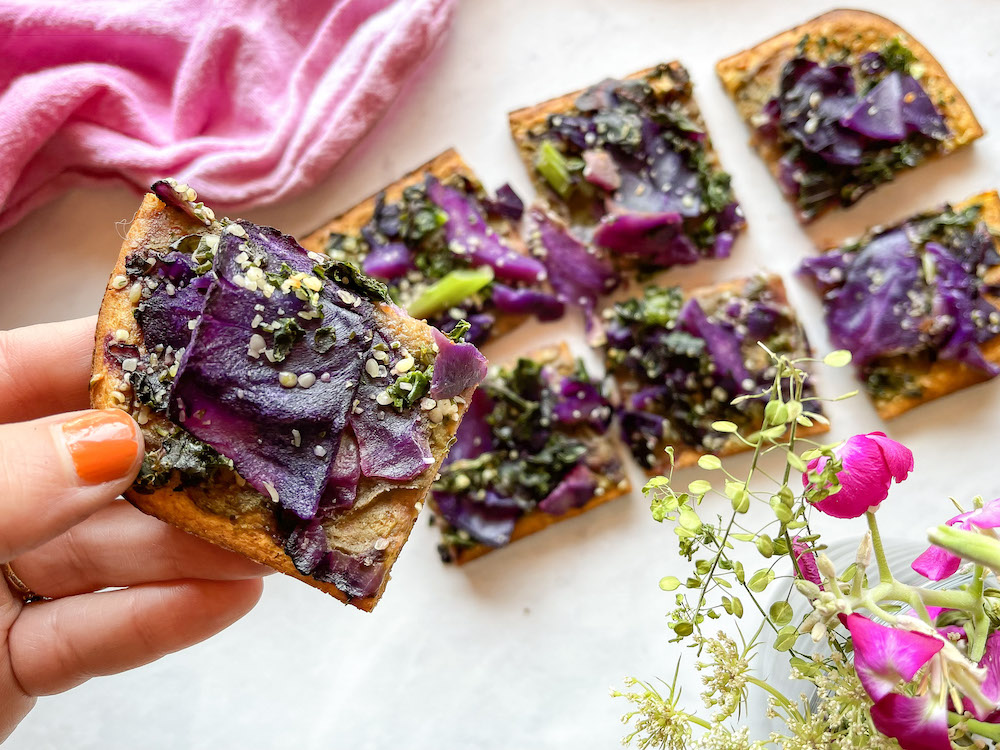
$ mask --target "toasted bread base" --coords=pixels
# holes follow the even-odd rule
[[[939,360],[932,363],[926,372],[920,375],[917,382],[922,394],[918,397],[899,395],[887,400],[872,399],[876,410],[881,419],[890,420],[920,405],[962,389],[991,379],[980,370],[953,360]],[[993,231],[1000,231],[1000,196],[995,190],[974,196],[956,205],[956,211],[977,204],[983,208],[980,217]],[[985,359],[1000,365],[1000,336],[981,345],[980,349]],[[988,273],[988,280],[994,283],[1000,282],[1000,266],[994,266]],[[896,359],[891,357],[880,360],[889,365]],[[994,241],[1000,250],[1000,244],[994,236]]]
[[[338,547],[353,553],[369,549],[380,538],[389,542],[383,553],[387,574],[378,592],[371,597],[352,598],[330,583],[321,582],[298,572],[275,535],[276,525],[269,501],[248,485],[226,478],[215,480],[208,488],[184,488],[176,476],[169,486],[147,493],[129,489],[123,494],[138,509],[200,537],[302,581],[360,609],[370,611],[379,600],[390,577],[388,573],[402,549],[459,423],[448,419],[431,430],[431,445],[437,461],[418,478],[405,484],[363,479],[355,507],[327,523],[327,534]],[[98,319],[90,396],[94,408],[118,407],[138,416],[140,405],[132,403],[130,387],[105,355],[105,342],[117,335],[127,344],[142,345],[142,334],[134,318],[128,287],[116,290],[109,279]],[[145,197],[125,239],[110,279],[125,273],[125,260],[132,251],[163,251],[177,237],[204,231],[205,227],[150,194]],[[378,311],[379,324],[395,337],[414,344],[414,349],[433,342],[431,330],[425,323],[408,318],[384,304]],[[164,416],[151,413],[142,428],[148,445],[158,445],[160,439],[154,428],[171,425]],[[232,513],[210,512],[203,507],[206,494],[242,510]],[[475,388],[462,394],[467,402]],[[465,404],[459,404],[459,415],[464,414]]]
[[[586,89],[579,90],[513,111],[508,114],[509,128],[519,154],[538,193],[542,196],[546,196],[549,204],[561,205],[562,200],[534,168],[534,147],[532,141],[533,132],[541,126],[545,125],[550,116],[566,112],[575,108],[575,101]],[[708,131],[693,95],[686,101],[687,115],[707,133]],[[710,135],[706,148],[706,159],[711,166],[721,169],[717,153],[712,149]],[[625,76],[621,80],[634,80],[641,79],[654,72],[657,68],[647,68]],[[682,67],[678,60],[667,63],[669,67]]]
[[[502,547],[493,547],[482,543],[456,550],[453,562],[457,565],[462,565],[493,551],[505,548],[515,541],[543,530],[551,525],[577,516],[631,491],[631,484],[622,469],[615,477],[602,477],[608,480],[603,486],[603,491],[581,506],[557,515],[536,510],[522,515],[515,523],[510,542]],[[574,358],[567,344],[563,342],[556,346],[536,351],[525,356],[534,360],[553,364],[563,375],[572,372],[574,365]],[[600,439],[623,468],[621,448],[610,429]],[[432,507],[436,508],[431,498]]]
[[[372,218],[378,195],[384,192],[388,203],[401,199],[404,188],[423,182],[428,173],[444,183],[456,176],[464,178],[480,189],[481,183],[472,170],[455,149],[450,148],[354,206],[298,241],[306,250],[324,254],[329,237],[333,234],[356,235]],[[488,340],[493,341],[516,328],[528,319],[527,315],[498,314]],[[526,254],[526,248],[514,232],[501,235],[516,251]]]
[[[794,56],[799,41],[807,34],[812,38],[826,37],[857,51],[877,50],[889,39],[899,35],[925,69],[920,82],[943,115],[952,137],[940,145],[937,155],[947,154],[983,135],[983,130],[966,100],[939,63],[926,48],[896,24],[879,15],[861,10],[840,9],[831,11],[777,35],[753,47],[726,58],[717,63],[716,70],[726,90],[736,103],[740,115],[753,129],[751,140],[777,182],[782,149],[776,144],[759,138],[750,118],[760,112],[762,106],[777,90],[783,65]],[[811,218],[798,217],[805,223],[837,207],[830,204],[821,208]]]

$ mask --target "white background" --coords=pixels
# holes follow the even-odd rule
[[[197,647],[126,675],[97,679],[66,695],[43,699],[8,742],[9,748],[190,748],[194,750],[277,748],[606,748],[615,746],[623,730],[617,719],[625,706],[607,695],[627,675],[670,678],[681,649],[668,643],[665,614],[673,598],[656,587],[663,574],[680,574],[671,530],[652,521],[639,492],[457,570],[439,564],[432,531],[421,521],[395,568],[384,599],[372,615],[353,610],[289,578],[271,577],[259,607],[225,634]],[[508,180],[530,197],[529,181],[506,131],[506,111],[676,57],[689,67],[707,123],[751,225],[729,260],[667,274],[679,284],[703,283],[763,268],[783,273],[817,351],[830,350],[817,299],[790,273],[814,247],[937,203],[998,186],[999,137],[990,133],[970,149],[915,171],[846,213],[802,231],[747,143],[747,132],[714,77],[713,62],[831,7],[828,3],[713,0],[464,0],[451,34],[405,97],[325,182],[297,200],[247,213],[249,219],[301,235],[450,145],[456,147],[491,188]],[[71,192],[0,236],[0,328],[95,313],[120,243],[118,222],[132,217],[138,197],[121,186]],[[885,536],[920,538],[928,525],[951,515],[946,497],[1000,496],[996,450],[1000,381],[954,394],[884,426],[863,396],[831,407],[835,437],[882,428],[915,450],[917,473],[891,496],[880,513]],[[937,56],[965,94],[987,129],[1000,129],[1000,89],[997,85],[1000,7],[990,1],[901,0],[870,5],[911,31]],[[582,326],[575,318],[568,323],[526,327],[486,353],[497,358],[570,335],[582,352]],[[827,371],[820,390],[834,396],[854,387],[850,373]],[[857,525],[826,518],[818,526],[832,539],[855,536]],[[680,671],[688,705],[698,705],[698,673],[689,667]],[[746,469],[745,457],[728,462],[737,475]],[[679,474],[684,484],[699,475],[697,470]]]

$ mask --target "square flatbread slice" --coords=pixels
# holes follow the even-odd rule
[[[390,263],[382,278],[396,302],[446,333],[463,318],[473,325],[466,339],[479,346],[516,328],[532,314],[545,322],[561,317],[563,306],[550,293],[542,263],[529,254],[517,231],[517,221],[523,206],[512,192],[507,193],[514,206],[488,196],[475,174],[455,149],[449,149],[372,195],[300,240],[305,249],[371,269],[372,238],[396,247],[410,259],[400,266]],[[466,294],[453,295],[425,304],[432,297],[426,291],[449,271],[482,268],[485,264],[470,252],[470,245],[484,241],[484,237],[451,236],[452,224],[429,192],[441,189],[427,187],[434,180],[447,190],[453,202],[459,195],[466,199],[475,224],[506,257],[500,259],[485,285]],[[427,231],[402,230],[399,235],[388,236],[379,232],[390,222],[380,218],[395,213],[398,207],[405,217],[398,224],[429,222]],[[505,305],[496,301],[507,290],[520,291],[525,299]],[[422,207],[423,215],[416,221],[414,207]]]
[[[603,397],[601,386],[588,376],[565,343],[524,356],[507,368],[494,367],[476,395],[432,495],[436,524],[443,534],[439,550],[444,561],[462,564],[563,520],[567,520],[630,491],[619,447],[611,429],[611,406]]]
[[[676,60],[617,79],[607,79],[591,87],[509,113],[509,126],[519,153],[540,195],[580,239],[591,243],[624,271],[649,271],[694,263],[703,258],[727,258],[736,235],[745,227],[745,219],[731,189],[729,176],[722,168],[696,102],[688,71]]]
[[[324,556],[321,569],[301,570],[303,563],[293,558],[285,509],[277,501],[277,491],[268,486],[266,493],[257,490],[235,470],[245,456],[226,459],[170,418],[162,378],[173,377],[180,350],[143,337],[154,296],[165,289],[170,299],[197,292],[196,286],[166,283],[171,273],[195,262],[213,262],[203,253],[228,241],[224,232],[245,237],[249,223],[221,221],[201,205],[168,197],[169,206],[153,194],[147,194],[129,229],[103,298],[98,322],[90,394],[94,408],[117,407],[131,414],[142,426],[148,453],[138,480],[124,495],[136,507],[186,531],[298,579],[360,609],[371,610],[382,595],[392,567],[407,538],[475,387],[466,387],[459,396],[439,402],[435,421],[426,410],[412,429],[426,435],[430,456],[424,457],[425,468],[405,482],[355,475],[357,494],[351,506],[322,517],[322,540],[310,540]],[[404,349],[422,354],[436,352],[435,332],[426,324],[408,317],[396,307],[351,296],[340,300],[354,311],[369,304],[376,334],[402,343]],[[270,230],[261,230],[281,239],[301,261],[305,254],[292,240]],[[289,449],[309,437],[292,430]],[[336,352],[316,334],[316,350]],[[274,355],[271,349],[256,352],[259,363]],[[181,185],[176,195],[194,200],[194,194]],[[300,379],[295,391],[320,386]],[[317,458],[330,452],[317,442],[313,450]],[[176,265],[163,258],[172,251]],[[355,402],[355,410],[370,407]],[[254,350],[252,336],[247,355]]]
[[[1000,199],[996,190],[976,195],[952,207],[948,206],[914,216],[895,225],[877,228],[804,264],[803,271],[812,277],[824,295],[829,325],[831,301],[842,295],[844,286],[852,281],[850,270],[855,261],[823,267],[836,258],[864,258],[865,251],[877,238],[883,259],[896,247],[888,244],[890,237],[902,241],[902,253],[914,266],[920,266],[913,285],[896,288],[903,310],[915,310],[922,320],[911,325],[911,330],[936,329],[942,315],[926,314],[936,308],[934,287],[925,283],[927,269],[933,267],[932,279],[943,277],[936,260],[924,248],[933,239],[942,251],[968,257],[960,266],[956,260],[952,269],[977,288],[985,290],[967,314],[978,332],[978,354],[971,349],[940,356],[941,341],[910,341],[896,345],[907,352],[873,357],[857,349],[855,359],[859,375],[881,418],[890,420],[924,403],[991,378],[988,367],[1000,368],[1000,281],[1000,242]],[[886,319],[896,326],[896,321],[873,306],[878,318],[869,322],[875,333],[864,338],[879,345],[895,332],[884,328]],[[865,278],[862,300],[878,301],[878,286],[886,280]],[[847,309],[851,318],[869,319],[852,304]],[[966,256],[975,247],[975,260]],[[831,336],[837,341],[837,331],[831,329]],[[911,238],[922,237],[916,245]]]
[[[678,287],[649,287],[643,296],[620,302],[605,312],[603,353],[607,370],[617,384],[618,410],[623,438],[640,465],[652,476],[668,473],[671,463],[665,449],[672,448],[676,469],[693,465],[704,454],[724,456],[748,450],[747,444],[730,434],[718,432],[711,427],[717,421],[733,421],[744,435],[759,429],[762,422],[764,400],[751,398],[731,403],[740,397],[763,392],[771,387],[775,373],[773,362],[758,340],[776,354],[793,359],[811,356],[810,346],[787,297],[781,277],[760,275],[684,292]],[[828,422],[819,414],[797,428],[798,436],[828,431]],[[804,398],[815,395],[808,379]],[[814,403],[806,402],[803,409],[816,411]]]
[[[838,206],[847,207],[902,170],[915,166],[932,157],[948,154],[982,136],[983,130],[966,100],[938,62],[923,45],[890,20],[868,11],[836,9],[720,61],[715,69],[752,133],[751,141],[804,223]],[[916,120],[890,123],[888,130],[866,131],[892,135],[892,141],[861,139],[860,159],[857,154],[858,133],[836,122],[870,85],[894,75],[898,77],[881,89],[893,106],[903,102],[912,107],[922,102],[936,110],[940,119],[925,112],[921,133]],[[864,124],[890,107],[872,104],[856,123]],[[829,73],[830,67],[843,63],[851,68],[842,78]],[[789,81],[784,104],[778,97],[786,73]],[[828,69],[821,80],[811,64],[817,62]],[[808,76],[814,76],[819,89],[810,93]],[[911,91],[906,76],[920,85]],[[897,142],[903,125],[907,135]],[[857,89],[850,96],[844,86]],[[783,123],[795,128],[793,136]]]

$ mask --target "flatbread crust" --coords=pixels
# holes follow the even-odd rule
[[[901,394],[887,400],[872,399],[874,406],[881,419],[890,420],[922,404],[970,386],[984,382],[991,379],[981,371],[964,363],[952,360],[939,360],[932,363],[928,369],[916,379],[921,392],[920,396],[912,397]],[[976,195],[956,205],[955,209],[959,211],[976,204],[981,206],[980,218],[995,232],[1000,232],[1000,196],[995,190]],[[980,346],[985,359],[1000,365],[1000,337],[996,337]],[[995,266],[987,272],[986,278],[989,283],[1000,283],[1000,266]],[[887,365],[900,358],[886,357],[878,361]],[[1000,300],[992,299],[992,303],[1000,310]],[[1000,251],[1000,243],[994,233],[994,241]]]
[[[455,177],[463,177],[477,188],[482,189],[481,182],[455,149],[450,148],[354,206],[298,241],[308,251],[325,254],[327,242],[331,234],[356,235],[371,220],[378,195],[385,191],[387,203],[401,199],[404,188],[423,182],[428,173],[444,183]],[[498,313],[488,341],[493,341],[521,325],[529,316]],[[523,254],[529,254],[517,232],[491,225],[513,249]]]
[[[677,469],[687,468],[696,464],[700,457],[709,453],[720,458],[751,450],[744,442],[731,438],[720,449],[709,452],[687,444],[663,441],[655,450],[662,457],[644,472],[651,477],[668,474],[672,468]],[[685,298],[707,299],[732,292],[739,294],[751,279],[741,278],[714,285],[695,288],[686,294]],[[776,300],[788,306],[786,289],[780,275],[766,275],[766,280]],[[829,432],[830,425],[815,421],[812,425],[807,427],[799,425],[796,429],[796,435],[800,438]],[[668,446],[673,446],[674,454],[672,463],[665,451]],[[802,331],[803,342],[807,344],[804,331]]]
[[[239,484],[232,475],[215,479],[209,487],[180,487],[178,477],[167,486],[148,493],[127,489],[124,496],[139,509],[188,532],[300,580],[362,610],[370,611],[380,599],[389,575],[375,596],[353,599],[332,584],[321,582],[299,573],[275,536],[275,518],[263,496],[245,483]],[[132,345],[142,345],[142,333],[134,318],[129,286],[117,290],[112,280],[125,274],[125,260],[131,252],[163,251],[180,236],[203,232],[207,228],[173,207],[167,206],[152,194],[147,194],[130,228],[109,281],[98,318],[90,395],[93,408],[119,407],[140,419],[148,448],[161,442],[155,428],[171,425],[167,419],[133,404],[130,387],[122,378],[121,370],[105,355],[106,342],[117,339]],[[431,444],[436,462],[414,481],[402,484],[379,480],[362,479],[356,506],[328,524],[328,535],[338,548],[351,553],[370,549],[376,540],[385,538],[384,563],[390,570],[408,536],[459,422],[446,420],[431,431]],[[383,304],[378,314],[381,326],[415,350],[434,341],[428,324],[406,317],[396,309]],[[204,508],[208,504],[241,509],[232,513],[210,512]],[[463,393],[466,403],[471,397],[474,387]],[[459,403],[460,416],[467,406]]]
[[[535,150],[533,138],[540,128],[544,128],[550,116],[565,113],[575,108],[575,101],[586,89],[579,90],[510,112],[508,116],[510,131],[520,156],[538,193],[547,198],[549,204],[561,205],[562,200],[537,171],[534,166],[534,154]],[[708,131],[694,97],[690,96],[685,103],[685,112],[708,135]],[[722,169],[718,157],[711,143],[710,134],[706,141],[705,157],[710,166]],[[657,70],[655,66],[624,76],[622,80],[641,80]],[[671,61],[665,66],[673,70],[684,69],[679,61]]]
[[[939,146],[937,155],[946,154],[982,136],[984,132],[967,101],[939,63],[926,48],[896,24],[881,16],[867,11],[847,9],[838,9],[826,13],[718,62],[715,69],[724,87],[733,99],[742,118],[750,125],[752,117],[760,112],[763,104],[772,97],[779,85],[781,69],[787,61],[794,57],[797,44],[807,34],[813,39],[825,37],[844,45],[856,52],[877,50],[892,37],[900,37],[925,69],[920,82],[943,115],[952,137]],[[755,147],[777,181],[779,177],[779,160],[783,152],[778,145],[758,137],[753,125],[750,142]],[[831,204],[819,210],[812,220],[836,206]]]
[[[577,516],[631,491],[631,484],[624,471],[622,459],[622,447],[615,438],[612,427],[600,440],[603,448],[618,461],[618,465],[622,467],[616,475],[608,477],[603,493],[594,497],[582,506],[571,509],[560,515],[555,515],[537,510],[523,515],[516,521],[509,544],[530,535],[541,531],[551,525]],[[568,374],[573,371],[575,360],[567,344],[563,342],[557,346],[536,351],[524,356],[533,360],[553,364],[561,374]],[[482,544],[456,550],[453,562],[459,566],[498,549],[504,549]],[[432,507],[436,509],[432,496],[430,500]]]

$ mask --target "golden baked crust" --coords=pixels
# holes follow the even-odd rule
[[[508,114],[509,128],[519,154],[539,194],[546,197],[549,203],[558,207],[563,201],[534,167],[534,147],[533,136],[538,134],[538,129],[545,126],[549,116],[568,112],[574,109],[576,99],[587,89],[582,89],[536,104],[521,108]],[[685,112],[706,134],[708,131],[694,97],[690,96],[685,103]],[[706,143],[705,157],[709,165],[716,168],[721,168],[717,155],[712,147],[710,136]],[[624,76],[622,80],[637,80],[645,78],[656,72],[658,68],[652,67]],[[672,61],[662,66],[667,70],[687,73],[679,61]],[[670,80],[668,75],[664,74],[657,79],[658,85],[663,86]]]
[[[922,404],[964,388],[990,379],[985,373],[964,363],[953,360],[939,360],[930,364],[925,371],[916,375],[916,385],[920,392],[919,396],[896,395],[889,399],[879,399],[872,396],[873,404],[880,417],[886,420],[892,419]],[[981,209],[980,217],[995,233],[1000,231],[1000,196],[995,190],[976,195],[956,205],[955,210],[960,211],[972,205],[979,205]],[[996,337],[980,346],[984,359],[1000,365],[1000,337]],[[878,360],[878,365],[892,368],[906,362],[906,357],[885,357]],[[987,272],[986,278],[989,283],[1000,283],[1000,266],[995,266]],[[990,301],[1000,309],[1000,299]],[[911,368],[903,367],[910,376],[914,375]],[[1000,245],[994,233],[994,241],[1000,251]]]
[[[925,69],[920,82],[944,116],[952,137],[941,144],[937,154],[947,154],[983,135],[983,130],[966,100],[939,63],[926,48],[896,24],[879,15],[861,10],[839,9],[831,11],[777,35],[753,47],[719,61],[716,70],[725,89],[733,99],[742,118],[749,124],[778,88],[781,69],[796,53],[796,47],[804,36],[833,40],[857,53],[880,49],[885,42],[899,36]],[[754,127],[750,140],[777,181],[779,174],[779,160],[783,152],[778,145],[760,138]],[[832,209],[834,205],[827,205],[819,210],[812,218]]]
[[[356,235],[371,220],[378,195],[384,192],[388,203],[401,199],[404,188],[423,182],[428,173],[444,183],[457,177],[464,178],[478,190],[483,189],[480,181],[455,149],[448,149],[379,191],[360,202],[337,217],[300,239],[299,242],[306,250],[324,254],[330,234]],[[498,314],[488,340],[492,341],[517,327],[527,319],[527,315]],[[501,237],[516,251],[527,254],[527,250],[518,235],[512,231],[500,231]]]
[[[601,492],[581,506],[557,515],[536,510],[522,515],[515,523],[510,543],[540,531],[551,525],[575,517],[631,491],[631,485],[622,467],[615,476],[602,476]],[[563,342],[556,346],[536,351],[524,356],[536,361],[552,365],[564,376],[574,371],[575,361],[567,344]],[[482,543],[456,550],[452,561],[459,566],[498,549]],[[610,431],[596,441],[604,455],[595,457],[599,460],[605,456],[615,459],[619,467],[623,466],[621,459],[621,447]],[[431,496],[431,508],[437,509]]]
[[[352,598],[333,585],[299,574],[276,537],[275,517],[261,494],[228,472],[205,487],[181,487],[178,476],[166,487],[147,492],[130,489],[124,495],[136,507],[186,531],[305,582],[363,610],[370,611],[381,597],[388,575],[374,597]],[[142,334],[134,318],[129,286],[115,289],[114,278],[125,275],[125,260],[131,252],[163,251],[176,239],[187,234],[204,233],[207,228],[173,207],[167,206],[152,194],[147,194],[128,232],[107,287],[99,315],[90,392],[91,404],[96,408],[117,407],[130,412],[141,422],[148,447],[158,446],[161,438],[155,428],[171,426],[165,417],[140,408],[133,400],[129,386],[104,352],[106,343],[117,336],[124,343],[142,346]],[[402,484],[362,478],[356,505],[327,524],[327,532],[332,544],[348,553],[369,549],[380,537],[388,542],[383,554],[386,570],[391,569],[416,520],[423,501],[458,426],[458,421],[446,420],[431,430],[431,445],[437,462],[412,482]],[[433,342],[430,326],[402,315],[396,309],[383,304],[377,314],[381,326],[412,347],[414,351]],[[231,513],[210,512],[205,505],[220,504],[240,511]],[[466,403],[475,389],[468,389],[463,395]],[[467,406],[459,403],[460,416]]]

